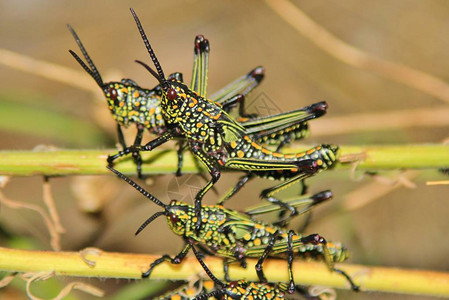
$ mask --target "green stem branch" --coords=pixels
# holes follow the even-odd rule
[[[48,176],[75,175],[110,174],[106,167],[107,154],[114,154],[118,150],[110,149],[103,150],[67,150],[45,151],[0,151],[0,175],[23,176],[44,175]],[[424,145],[403,145],[381,146],[341,146],[341,163],[337,164],[337,168],[350,168],[352,162],[358,162],[357,169],[373,171],[399,169],[427,169],[449,167],[449,146],[436,144]],[[143,153],[145,164],[143,168],[145,174],[170,174],[175,172],[177,159],[176,152],[172,150],[161,150],[157,149],[150,152]],[[117,161],[117,168],[124,173],[135,174],[135,166],[130,156]],[[198,173],[197,164],[190,153],[186,152],[184,156],[183,173]],[[297,148],[286,149],[285,152],[301,152],[311,147],[302,146]]]

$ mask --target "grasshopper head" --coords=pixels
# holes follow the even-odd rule
[[[170,228],[175,234],[183,236],[192,222],[192,218],[194,214],[192,207],[186,203],[180,202],[176,200],[172,200],[166,208],[166,212],[167,222]]]
[[[125,84],[120,82],[110,82],[103,85],[102,89],[107,101],[108,107],[115,120],[121,124],[128,125],[129,121],[129,111],[131,107],[130,105],[131,103],[128,104],[128,95],[130,91],[129,87]]]
[[[163,88],[161,105],[165,120],[167,120],[167,123],[174,123],[179,113],[179,109],[188,99],[186,98],[190,96],[191,92],[186,85],[181,82],[173,80],[165,81]]]

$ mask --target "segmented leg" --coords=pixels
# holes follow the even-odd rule
[[[292,294],[295,290],[294,278],[293,277],[292,264],[294,256],[293,255],[293,247],[292,236],[296,234],[295,233],[293,230],[290,230],[288,234],[287,249],[288,266],[289,278],[290,281],[289,282],[288,293]]]
[[[248,172],[248,174],[244,176],[241,177],[235,187],[233,188],[222,197],[222,199],[220,199],[218,203],[219,205],[223,205],[225,201],[226,201],[232,197],[234,195],[251,179],[255,177],[251,172]]]
[[[125,141],[123,132],[120,124],[117,123],[117,130],[118,140],[120,144],[122,147],[122,149],[125,149],[127,146]]]
[[[264,68],[259,66],[255,68],[245,75],[237,79],[226,86],[217,92],[210,96],[210,99],[222,105],[224,101],[237,94],[241,94],[245,96],[247,95],[258,86],[264,77],[264,72],[265,72]]]
[[[179,140],[177,144],[178,144],[177,154],[178,160],[178,164],[176,174],[175,174],[177,177],[182,176],[182,172],[183,156],[183,151],[185,150],[186,144],[183,140]]]
[[[211,179],[207,183],[197,194],[195,198],[195,215],[197,219],[195,228],[198,232],[202,224],[201,213],[201,207],[202,199],[204,196],[213,186],[219,179],[221,175],[220,169],[218,165],[215,160],[210,158],[201,148],[201,146],[199,143],[192,141],[190,147],[192,152],[204,165],[207,169],[210,175],[211,175]]]
[[[192,79],[190,89],[196,92],[201,96],[205,98],[207,97],[207,92],[208,70],[209,54],[210,50],[209,41],[205,37],[201,35],[196,35],[194,43],[194,64],[192,74]]]
[[[173,258],[172,258],[168,255],[164,255],[160,258],[151,263],[150,267],[147,271],[142,274],[142,278],[146,278],[150,276],[154,268],[158,265],[165,261],[169,262],[173,264],[180,264],[187,254],[191,247],[190,243],[186,243],[180,253],[178,254]]]
[[[259,281],[263,282],[267,282],[267,280],[264,274],[263,269],[263,263],[264,261],[268,256],[272,250],[277,238],[279,234],[279,230],[277,230],[272,236],[269,242],[262,255],[259,259],[255,267],[257,275],[258,275]]]
[[[237,94],[227,99],[223,102],[221,103],[223,110],[227,112],[228,113],[237,105],[239,105],[239,117],[246,118],[253,118],[257,117],[257,114],[250,114],[246,113],[245,106],[245,96],[241,94]]]
[[[360,291],[360,287],[354,283],[351,277],[345,272],[339,269],[335,268],[334,267],[333,271],[338,273],[344,276],[350,284],[352,290],[356,292]]]
[[[133,146],[128,147],[114,155],[110,156],[108,156],[107,161],[109,165],[112,165],[114,160],[115,160],[120,157],[128,154],[134,152],[146,151],[150,151],[155,148],[165,143],[174,138],[177,134],[176,129],[172,129],[172,130],[166,132],[160,136],[143,146],[131,145]]]
[[[142,179],[142,160],[141,156],[139,152],[132,152],[132,156],[136,164],[137,168],[137,172],[138,178]],[[139,124],[138,126],[137,124],[137,132],[136,137],[134,141],[133,146],[139,146],[141,145],[142,137],[144,129],[144,126]]]

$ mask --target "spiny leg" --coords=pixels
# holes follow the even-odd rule
[[[154,268],[158,265],[165,261],[170,262],[173,264],[180,264],[187,254],[191,247],[190,243],[186,243],[180,253],[179,253],[173,258],[172,258],[168,255],[164,255],[160,258],[151,263],[150,267],[147,271],[142,274],[142,278],[146,278],[150,276]]]
[[[279,234],[279,230],[277,230],[271,237],[267,247],[265,249],[262,255],[259,259],[255,267],[257,275],[258,275],[259,281],[263,282],[267,282],[267,280],[263,272],[263,263],[264,261],[272,250],[275,242]]]
[[[202,224],[201,213],[202,199],[204,196],[213,186],[219,179],[221,175],[220,169],[215,161],[208,156],[201,148],[200,144],[192,140],[190,148],[193,154],[204,164],[208,171],[211,176],[211,178],[203,188],[199,191],[195,197],[195,215],[197,219],[195,227],[196,232],[197,230],[198,232]]]
[[[139,152],[135,151],[136,152],[132,152],[132,156],[137,167],[137,172],[138,178],[142,179],[143,178],[142,173],[142,160],[141,156]],[[140,146],[141,144],[144,127],[140,124],[138,124],[137,127],[137,132],[136,137],[134,141],[133,146]]]
[[[344,276],[350,284],[352,290],[356,292],[358,292],[360,291],[360,287],[354,283],[352,279],[347,273],[342,270],[335,268],[334,267],[333,271],[340,274]]]
[[[111,156],[108,156],[107,161],[109,165],[113,165],[113,161],[123,156],[133,152],[148,151],[150,151],[155,148],[167,142],[172,139],[177,135],[176,130],[177,129],[173,129],[166,132],[160,136],[146,144],[147,145],[139,146],[133,145],[124,149],[124,150],[120,151],[116,154]]]
[[[283,216],[279,215],[281,219],[277,222],[281,222],[292,217],[296,215],[297,213],[296,209],[287,203],[284,202],[274,197],[272,197],[272,195],[289,186],[308,177],[309,177],[313,174],[308,174],[304,173],[299,175],[298,175],[287,180],[271,188],[266,189],[262,191],[260,197],[272,203],[275,203],[286,210],[286,211],[290,211],[290,215],[286,217],[282,218]]]
[[[292,294],[295,290],[295,285],[293,276],[292,265],[294,256],[293,255],[293,247],[292,236],[296,233],[292,230],[290,230],[288,234],[287,248],[288,266],[289,280],[290,280],[288,289],[288,293]]]
[[[117,130],[118,140],[121,146],[122,146],[122,150],[126,148],[127,146],[125,141],[123,132],[120,124],[118,122],[117,124]]]
[[[221,198],[218,203],[220,205],[222,205],[234,195],[250,180],[255,177],[251,172],[247,172],[249,173],[246,175],[241,177],[235,187],[234,187]]]
[[[221,103],[223,110],[224,110],[229,113],[233,107],[234,108],[237,104],[239,107],[239,117],[244,118],[253,118],[257,117],[257,114],[250,114],[246,113],[245,106],[245,96],[241,94],[237,94],[227,99]]]
[[[183,157],[183,153],[186,147],[185,141],[181,140],[177,143],[178,145],[177,153],[178,161],[177,170],[175,175],[178,177],[182,176],[182,171]]]

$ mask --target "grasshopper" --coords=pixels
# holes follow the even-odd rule
[[[266,281],[263,271],[263,262],[268,257],[287,257],[290,282],[288,291],[293,292],[295,288],[292,270],[292,262],[294,257],[311,258],[325,262],[329,270],[342,274],[349,282],[354,290],[359,289],[344,271],[335,268],[334,263],[345,261],[348,257],[347,250],[338,243],[327,242],[324,238],[316,234],[306,236],[274,226],[252,219],[250,214],[227,209],[220,205],[201,206],[201,216],[203,224],[199,230],[195,230],[196,224],[195,207],[173,199],[168,206],[145,190],[135,182],[118,171],[108,166],[110,170],[158,206],[162,207],[163,211],[157,212],[145,221],[136,232],[138,234],[153,221],[160,216],[165,216],[169,227],[174,233],[182,237],[185,242],[183,249],[173,258],[168,255],[164,255],[150,264],[150,268],[141,276],[148,277],[156,266],[165,261],[175,264],[180,264],[191,248],[192,243],[198,244],[202,249],[211,254],[224,258],[224,269],[226,275],[229,263],[240,262],[241,266],[246,266],[245,258],[259,258],[256,268],[260,281]],[[321,197],[331,197],[330,192],[324,192],[312,197],[310,205],[312,206],[326,200]],[[252,214],[260,214],[268,209],[264,208],[260,210],[252,210]]]
[[[308,155],[319,149],[312,149],[308,152],[292,154],[284,154],[272,151],[255,142],[246,133],[245,127],[236,121],[225,111],[213,101],[205,98],[190,89],[180,81],[166,79],[161,66],[148,40],[141,24],[135,12],[131,9],[139,31],[157,71],[139,61],[159,82],[162,88],[162,98],[161,102],[162,114],[167,124],[172,124],[171,128],[157,138],[142,146],[131,146],[108,158],[110,166],[118,157],[134,152],[151,150],[180,135],[186,139],[193,154],[205,165],[211,177],[205,186],[196,194],[195,201],[197,224],[197,231],[201,226],[201,219],[200,215],[201,201],[204,196],[220,178],[222,168],[229,168],[244,171],[261,172],[262,176],[271,176],[272,172],[279,172],[292,178],[272,191],[278,190],[314,174],[328,166],[319,155],[317,160]],[[319,147],[331,152],[325,154],[330,158],[336,159],[338,147],[324,145]],[[282,201],[270,197],[269,200],[285,207]]]
[[[98,70],[74,29],[69,24],[68,27],[85,59],[87,64],[73,51],[69,49],[70,53],[82,67],[95,81],[102,90],[111,113],[117,124],[117,133],[119,142],[123,148],[127,148],[121,127],[127,127],[134,124],[138,130],[133,144],[140,146],[144,130],[160,136],[168,130],[167,124],[162,116],[161,107],[162,89],[160,85],[150,89],[142,88],[134,81],[126,78],[118,82],[104,82]],[[247,120],[252,116],[245,113],[244,108],[244,98],[264,79],[264,68],[257,67],[235,80],[213,95],[212,99],[222,106],[224,110],[229,111],[239,103],[239,116]],[[201,94],[206,94],[208,67],[208,58],[210,49],[209,42],[203,35],[197,35],[194,41],[194,63],[192,75],[191,89]],[[132,152],[137,167],[137,171],[140,178],[142,177],[142,160],[139,152]],[[178,152],[178,166],[177,175],[181,175],[182,155],[183,146],[181,141]],[[183,81],[181,72],[172,73],[168,78]]]

